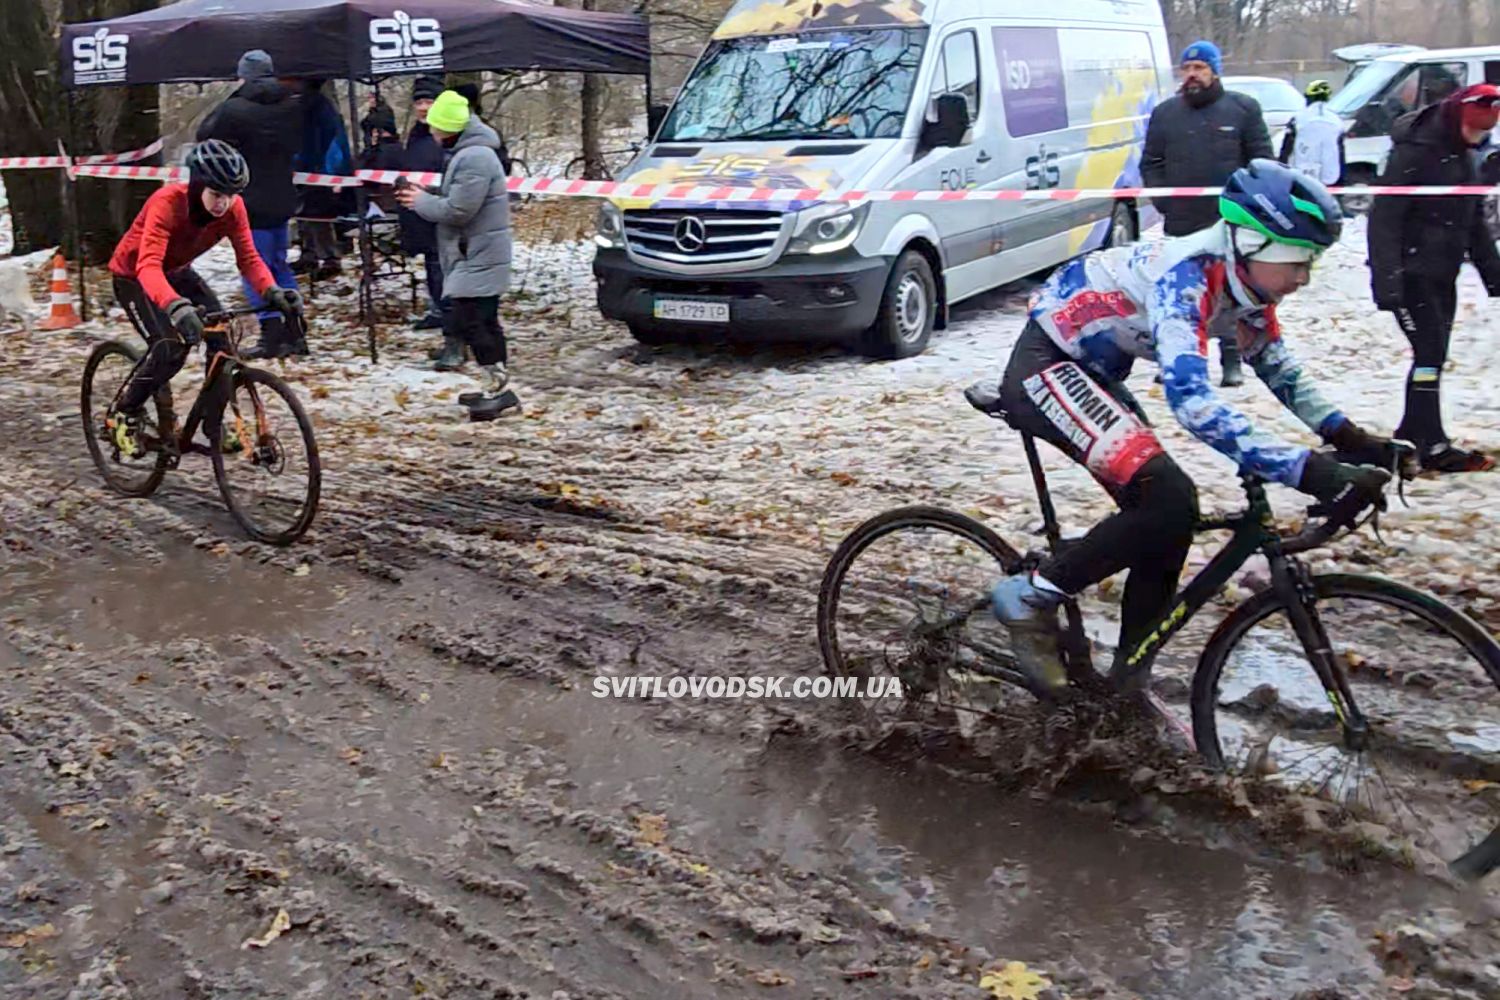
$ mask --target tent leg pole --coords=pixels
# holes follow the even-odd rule
[[[360,318],[367,328],[367,344],[372,363],[378,363],[378,351],[373,299],[373,253],[371,245],[371,228],[366,214],[368,209],[368,196],[365,186],[361,184],[355,188],[357,210],[359,218],[360,266],[359,300]],[[355,79],[347,80],[350,123],[355,131],[353,139],[357,163],[364,150],[363,133],[359,129],[359,119],[355,91]]]
[[[69,177],[65,186],[69,196],[75,256],[78,270],[78,291],[81,321],[89,322],[89,305],[86,282],[86,271],[80,201],[77,178]],[[75,156],[78,148],[73,109],[74,90],[70,87],[63,89],[65,128],[68,140],[68,156]]]

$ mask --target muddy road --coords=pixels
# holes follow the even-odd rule
[[[395,338],[380,370],[356,360],[357,333],[322,324],[326,352],[289,374],[309,398],[326,464],[323,512],[304,544],[278,551],[245,542],[221,506],[207,462],[187,460],[152,500],[126,503],[103,492],[82,445],[74,381],[95,331],[11,343],[0,363],[0,414],[9,440],[0,467],[0,995],[20,997],[512,997],[566,998],[1126,996],[1256,998],[1498,995],[1495,886],[1458,887],[1252,809],[1104,771],[1043,788],[992,779],[991,764],[867,741],[846,709],[826,702],[602,700],[589,691],[594,677],[633,674],[811,674],[820,670],[812,628],[818,575],[837,536],[880,507],[920,498],[981,509],[1023,536],[1031,521],[1013,470],[966,493],[976,473],[922,452],[936,431],[903,420],[938,383],[837,389],[852,363],[833,356],[636,350],[541,306],[516,318],[525,413],[484,428],[458,422],[449,395],[464,379],[419,371],[420,340]],[[851,443],[875,429],[884,439],[858,454]],[[956,439],[988,428],[968,417]]]

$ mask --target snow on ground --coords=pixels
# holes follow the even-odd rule
[[[333,465],[373,447],[400,461],[427,462],[442,442],[495,455],[508,482],[527,479],[543,489],[575,488],[641,514],[775,538],[823,554],[863,518],[902,503],[937,503],[977,514],[1022,550],[1038,543],[1039,516],[1018,435],[968,407],[961,390],[975,379],[998,376],[1023,325],[1027,286],[1011,286],[962,304],[922,357],[875,363],[834,348],[759,348],[707,344],[645,349],[596,314],[587,240],[517,246],[514,290],[505,310],[514,387],[523,401],[523,414],[491,425],[469,425],[455,395],[474,386],[473,373],[434,373],[424,355],[439,337],[409,330],[404,287],[381,286],[380,364],[367,361],[351,276],[318,285],[310,306],[313,358],[283,366],[338,444],[324,453]],[[1388,433],[1399,420],[1409,349],[1395,322],[1369,303],[1363,220],[1355,220],[1305,288],[1281,308],[1287,340],[1331,398],[1365,426]],[[1383,572],[1450,593],[1477,581],[1489,600],[1496,594],[1500,529],[1484,512],[1500,509],[1500,476],[1475,475],[1418,481],[1407,489],[1412,509],[1395,508],[1382,522],[1395,551],[1379,556]],[[1465,269],[1444,392],[1450,432],[1459,440],[1500,451],[1500,407],[1489,374],[1500,369],[1500,328],[1477,277]],[[1180,430],[1144,364],[1130,378],[1170,452],[1198,482],[1205,510],[1239,507],[1243,495],[1229,462]],[[1079,533],[1113,507],[1085,472],[1044,447],[1052,489],[1067,529]],[[1255,379],[1222,393],[1268,430],[1305,443],[1313,438]],[[236,286],[231,253],[220,246],[199,265],[216,289]],[[1306,502],[1293,491],[1273,486],[1273,502],[1284,519],[1299,517]],[[1342,551],[1375,544],[1367,532],[1343,543]],[[1196,548],[1190,567],[1203,563],[1214,539]],[[1338,547],[1314,563],[1333,564]]]

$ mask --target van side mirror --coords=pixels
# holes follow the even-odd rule
[[[946,147],[955,147],[961,144],[972,123],[969,115],[967,102],[961,94],[944,94],[937,97],[934,102],[935,120],[924,120],[920,140],[921,149],[930,149]]]
[[[665,119],[669,109],[668,105],[653,104],[648,107],[647,120],[647,140],[654,139]]]

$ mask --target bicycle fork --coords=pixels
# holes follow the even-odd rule
[[[1270,559],[1273,590],[1281,600],[1294,630],[1322,686],[1342,730],[1347,748],[1356,751],[1364,749],[1369,733],[1368,721],[1360,710],[1349,685],[1347,672],[1337,664],[1331,644],[1316,606],[1316,595],[1310,572],[1305,564],[1294,558],[1277,555]]]

